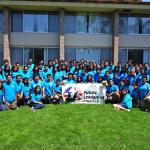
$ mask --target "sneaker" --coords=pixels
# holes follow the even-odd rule
[[[34,107],[31,107],[31,111],[35,111]]]

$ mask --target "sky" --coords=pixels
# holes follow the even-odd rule
[[[150,0],[142,0],[145,2],[150,2]]]

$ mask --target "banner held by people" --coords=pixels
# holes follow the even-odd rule
[[[101,104],[105,103],[106,95],[106,86],[100,85],[102,84],[92,83],[88,83],[84,84],[81,83],[77,84],[67,84],[62,86],[62,92],[63,100],[66,102],[76,104],[84,103],[87,104]]]

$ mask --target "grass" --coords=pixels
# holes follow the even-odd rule
[[[65,150],[81,150],[79,149],[87,150],[104,150],[115,149],[122,150],[126,149],[141,150],[150,149],[150,114],[136,109],[132,109],[131,112],[120,111],[118,112],[113,109],[111,105],[47,105],[44,109],[33,112],[32,113],[28,107],[23,107],[19,110],[11,111],[0,112],[0,150]]]

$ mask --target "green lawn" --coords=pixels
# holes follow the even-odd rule
[[[79,149],[88,150],[101,150],[117,149],[121,150],[126,149],[133,149],[138,150],[150,149],[150,113],[142,112],[138,109],[132,109],[131,112],[120,111],[118,112],[113,109],[111,105],[69,105],[47,105],[44,109],[33,112],[32,113],[28,107],[23,107],[18,110],[12,111],[0,112],[0,149],[5,150],[27,150],[25,149],[34,150],[81,150]]]

